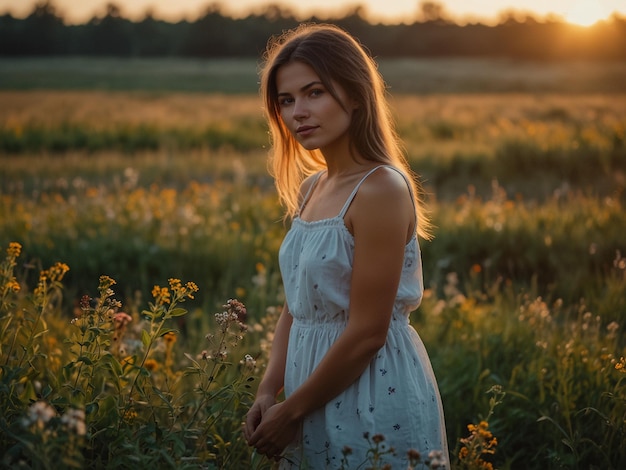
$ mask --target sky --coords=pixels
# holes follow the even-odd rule
[[[479,21],[485,23],[496,23],[500,13],[504,11],[529,12],[541,19],[549,15],[559,17],[568,21],[586,26],[608,17],[614,12],[626,17],[626,0],[439,0],[448,16],[460,23],[471,21]],[[290,8],[293,12],[303,15],[315,13],[325,15],[341,14],[345,9],[363,4],[370,19],[390,23],[412,21],[417,15],[420,0],[316,0],[310,3],[299,0],[237,0],[233,1],[217,0],[224,6],[224,11],[235,16],[239,16],[263,7],[269,3],[280,3]],[[141,18],[149,8],[154,12],[154,16],[168,20],[195,19],[214,0],[52,0],[58,11],[69,23],[80,23],[103,14],[107,3],[113,3],[121,7],[123,16],[129,18]],[[0,12],[10,12],[15,16],[22,17],[28,14],[39,0],[0,0]]]

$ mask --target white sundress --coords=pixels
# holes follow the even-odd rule
[[[385,446],[395,448],[395,455],[384,454],[382,462],[394,469],[407,469],[407,451],[414,448],[426,459],[430,451],[442,451],[447,462],[448,456],[443,410],[436,381],[427,352],[417,333],[409,323],[409,313],[418,307],[423,293],[421,257],[417,239],[414,235],[405,248],[404,264],[386,342],[358,379],[331,401],[305,418],[300,434],[286,450],[280,465],[280,469],[352,469],[369,467],[367,452],[371,446],[363,435],[383,435]],[[309,222],[296,217],[280,248],[279,260],[288,307],[293,319],[289,337],[284,388],[287,398],[307,379],[345,328],[349,312],[349,296],[355,240],[344,224],[344,217],[360,186],[379,166],[367,173],[359,182],[336,217]],[[343,463],[345,445],[352,450]],[[315,186],[315,181],[304,200],[303,208]]]

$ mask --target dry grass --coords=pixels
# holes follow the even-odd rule
[[[22,126],[32,123],[56,125],[63,122],[78,123],[99,128],[120,124],[141,125],[155,125],[161,127],[186,127],[197,128],[244,118],[263,117],[259,98],[253,95],[241,95],[235,96],[216,94],[154,94],[143,92],[63,91],[0,91],[0,123],[3,127]]]

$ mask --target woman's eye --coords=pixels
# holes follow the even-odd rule
[[[292,103],[294,101],[293,98],[289,97],[284,97],[279,99],[279,105],[282,106],[288,105]]]
[[[311,90],[310,95],[316,97],[314,96],[318,96],[322,94],[323,94],[323,90],[319,89],[315,89]]]

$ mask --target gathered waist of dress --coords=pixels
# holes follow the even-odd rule
[[[326,319],[324,320],[320,319],[300,318],[294,317],[293,320],[292,327],[319,329],[344,329],[347,325],[348,321],[343,319]],[[389,329],[399,328],[403,328],[410,324],[408,317],[401,315],[394,315],[391,319]]]

